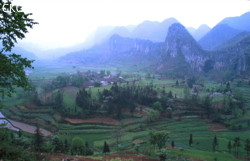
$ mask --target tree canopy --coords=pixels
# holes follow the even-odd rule
[[[33,14],[23,12],[21,6],[13,6],[10,0],[0,0],[0,8],[1,6],[0,13],[0,94],[5,95],[11,96],[12,93],[15,92],[15,87],[21,87],[27,89],[29,86],[28,78],[26,77],[25,70],[27,68],[32,68],[31,62],[34,62],[26,58],[22,58],[19,54],[11,53],[12,48],[14,47],[17,42],[17,39],[23,39],[28,31],[28,28],[32,28],[37,22],[29,17]],[[11,6],[11,11],[10,9]]]

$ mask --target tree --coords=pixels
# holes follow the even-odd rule
[[[94,87],[101,87],[102,83],[98,81],[94,82]]]
[[[89,144],[86,140],[83,153],[85,155],[92,155],[93,153],[92,149],[89,147]]]
[[[175,142],[173,140],[171,143],[172,148],[176,147],[175,146]]]
[[[228,83],[227,81],[226,86],[225,92],[230,91],[231,91],[231,87],[229,81]]]
[[[209,59],[210,60],[206,60],[204,64],[203,71],[206,73],[213,69],[214,64],[215,62],[214,61]]]
[[[71,149],[74,154],[82,154],[83,152],[83,144],[84,146],[83,141],[80,137],[74,137],[72,141],[72,149]]]
[[[168,94],[168,98],[173,98],[173,95],[171,89]]]
[[[162,132],[150,132],[150,143],[154,145],[156,147],[157,145],[158,149],[162,149],[165,145],[169,137],[168,138],[168,133]]]
[[[170,107],[169,106],[166,110],[168,113],[168,117],[171,118],[172,118],[173,113],[172,115],[173,112],[173,109]]]
[[[210,116],[212,112],[212,98],[209,96],[205,96],[205,97],[202,104],[203,108],[206,110],[207,118],[210,118]]]
[[[160,115],[159,111],[153,109],[149,109],[148,114],[146,119],[148,122],[152,122],[160,116]]]
[[[231,139],[228,143],[228,145],[227,145],[229,153],[231,153],[232,146],[231,143]]]
[[[131,104],[130,107],[130,113],[133,114],[134,113],[136,109],[136,105],[135,104]]]
[[[14,132],[9,130],[10,129],[4,128],[0,128],[0,156],[1,160],[12,161],[16,160],[21,161],[21,160],[30,161],[34,161],[35,159],[34,155],[28,151],[22,146],[18,145],[11,140],[10,137],[11,133],[15,133]]]
[[[69,144],[67,139],[65,139],[64,142],[63,146],[64,146],[63,152],[64,151],[66,153],[68,153],[69,149]]]
[[[189,146],[191,146],[193,142],[193,138],[191,133],[189,139]]]
[[[39,97],[38,91],[37,90],[33,90],[33,98],[32,99],[35,104],[40,105],[41,105],[41,101]]]
[[[19,130],[18,133],[18,137],[21,138],[22,136],[23,135],[21,130]]]
[[[84,80],[82,76],[82,74],[81,76],[79,72],[78,74],[72,76],[71,81],[72,79],[72,85],[76,87],[81,87],[83,84]]]
[[[162,106],[161,102],[158,101],[154,103],[153,106],[154,109],[160,111],[162,110]]]
[[[189,88],[192,88],[193,86],[194,83],[195,85],[196,79],[195,77],[191,77],[193,78],[188,78],[186,81]]]
[[[240,137],[235,137],[234,140],[233,146],[235,150],[235,155],[238,156],[239,154],[239,147],[241,146],[240,143]]]
[[[63,145],[61,141],[60,141],[58,137],[54,137],[56,138],[53,138],[52,143],[53,147],[53,151],[56,153],[58,153],[59,151],[59,153],[63,151]]]
[[[91,97],[87,92],[84,87],[83,89],[78,92],[76,98],[76,104],[87,112],[90,112],[91,108]]]
[[[100,73],[101,76],[105,76],[106,71],[105,70],[101,70]]]
[[[124,131],[122,129],[122,125],[119,126],[115,129],[113,133],[113,137],[114,137],[116,141],[116,146],[118,152],[119,149],[119,145],[121,138],[123,135]]]
[[[249,159],[250,153],[250,140],[248,138],[245,143],[245,148],[244,149],[246,150],[248,159]]]
[[[23,39],[28,31],[28,28],[32,28],[37,22],[30,18],[31,13],[24,13],[21,6],[16,6],[12,5],[11,1],[7,0],[0,0],[0,7],[1,5],[0,13],[0,29],[1,27],[0,34],[0,72],[1,70],[0,77],[0,94],[4,95],[12,96],[10,95],[15,92],[15,87],[21,87],[25,89],[30,89],[28,78],[26,77],[25,70],[27,68],[33,68],[31,64],[33,61],[29,60],[26,58],[22,58],[21,56],[14,53],[10,53],[12,49],[15,45],[17,43],[17,39]],[[13,8],[12,12],[8,11],[10,6]]]
[[[190,91],[191,90],[187,87],[185,87],[183,92],[184,94],[184,98],[186,102],[191,98]]]
[[[54,102],[54,109],[60,111],[62,111],[63,103],[63,92],[64,91],[58,90],[55,95]]]
[[[213,152],[214,150],[215,152],[218,145],[218,141],[216,136],[215,135],[212,145]]]
[[[175,85],[178,86],[179,86],[179,81],[177,79]]]
[[[68,76],[57,76],[55,80],[53,80],[52,85],[54,89],[56,88],[60,88],[65,87],[69,84],[70,80],[70,77]]]
[[[42,151],[41,150],[41,146],[42,147],[44,141],[43,140],[43,136],[40,130],[40,128],[37,124],[34,136],[34,150],[38,152]]]
[[[159,153],[157,153],[159,157],[160,161],[165,161],[167,158],[167,149],[159,149],[161,150],[157,152]]]
[[[109,146],[106,142],[105,140],[103,148],[103,153],[105,153],[105,154],[110,152]]]

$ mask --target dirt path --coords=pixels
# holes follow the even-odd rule
[[[119,158],[127,160],[132,159],[130,160],[137,161],[157,161],[159,160],[149,158],[144,156],[139,156],[133,155],[129,156],[128,154],[128,156],[126,155],[112,154],[113,155],[108,155],[106,156],[106,160],[109,161],[116,158]]]
[[[75,161],[98,161],[96,160],[83,157],[71,156],[72,155],[58,154],[45,154],[45,156],[44,156],[46,160],[57,160],[68,161],[66,160]]]
[[[8,119],[11,123],[11,124],[20,129],[23,131],[34,134],[36,129],[36,127],[28,124],[19,122],[12,120]],[[49,136],[53,134],[49,131],[42,128],[40,128],[40,130],[44,137],[45,136]]]
[[[144,156],[140,156],[130,155],[132,156],[127,155],[111,154],[113,155],[100,156],[104,158],[101,160],[109,161],[116,158],[119,158],[123,160],[140,161],[157,161],[159,160],[149,158]],[[85,157],[75,156],[60,154],[46,154],[45,158],[51,160],[68,160],[66,159],[73,161],[97,161],[99,160],[92,159]]]
[[[75,124],[90,123],[106,124],[109,125],[118,125],[120,124],[119,121],[109,118],[99,118],[83,119],[76,119],[67,118],[63,119],[70,123]]]

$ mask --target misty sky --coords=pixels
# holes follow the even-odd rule
[[[92,32],[99,26],[122,26],[139,24],[145,20],[160,21],[170,17],[174,17],[186,26],[198,27],[202,24],[206,24],[211,27],[215,25],[225,17],[235,16],[239,16],[244,13],[250,11],[250,1],[246,0],[70,0],[14,0],[14,3],[23,6],[23,11],[33,13],[33,17],[39,24],[34,27],[26,36],[24,42],[32,42],[44,50],[48,49],[72,46],[72,45],[84,42],[88,35]]]

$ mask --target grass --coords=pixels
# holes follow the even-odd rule
[[[185,150],[179,149],[170,149],[169,152],[172,156],[181,156],[193,158],[196,158],[208,161],[214,161],[216,158],[219,161],[240,161],[232,155],[227,153],[208,152],[208,151],[195,150],[183,149]]]
[[[75,135],[78,134],[96,134],[100,133],[102,134],[106,133],[110,133],[112,132],[112,128],[111,130],[109,129],[77,129],[71,130],[67,129],[63,130],[64,129],[60,130],[59,129],[59,133],[67,133]]]
[[[73,135],[75,134],[71,135],[62,135],[60,134],[58,135],[61,140],[65,140],[66,139],[70,142],[71,142],[73,138],[77,136],[81,138],[84,142],[88,142],[88,143],[96,148],[101,148],[103,146],[104,142],[104,141],[108,140],[107,138],[111,135],[107,133],[99,133],[97,134],[81,134]],[[98,146],[96,146],[95,142],[99,142],[101,144]]]
[[[122,135],[119,141],[120,145],[121,146],[126,149],[131,149],[134,140],[139,139],[147,143],[147,144],[141,146],[151,149],[148,144],[150,131],[161,131],[169,133],[169,141],[174,140],[177,147],[185,148],[184,150],[176,149],[169,149],[169,155],[174,156],[182,156],[190,158],[196,158],[209,161],[214,161],[215,158],[220,161],[238,161],[232,154],[227,153],[227,145],[230,139],[233,145],[233,139],[239,136],[241,140],[240,154],[245,157],[244,141],[249,138],[250,130],[247,126],[247,122],[250,118],[250,111],[244,117],[230,120],[228,124],[235,125],[244,125],[245,130],[237,131],[233,131],[217,132],[209,131],[210,126],[205,122],[198,118],[187,118],[177,121],[173,119],[171,120],[167,120],[157,121],[149,124],[145,122],[145,117],[134,119],[122,119],[123,125]],[[71,141],[74,137],[78,136],[82,138],[84,142],[89,142],[89,144],[100,150],[103,146],[104,140],[110,145],[111,149],[115,149],[116,143],[116,139],[114,135],[116,128],[115,126],[98,124],[89,124],[91,123],[73,125],[64,123],[58,123],[58,129],[57,134],[61,140],[66,140]],[[177,95],[178,98],[183,98],[183,86],[176,87],[170,85],[175,85],[176,80],[158,80],[154,79],[152,83],[156,86],[155,89],[164,90],[167,92],[172,91],[173,95]],[[55,124],[54,118],[49,115],[49,109],[46,114],[36,113],[23,113],[28,109],[24,107],[21,107],[22,110],[18,111],[10,111],[9,115],[14,114],[30,118],[39,118],[43,120],[48,120]],[[78,112],[80,108],[76,106],[75,100],[66,90],[63,97],[64,99],[63,105],[67,108],[72,110],[76,107]],[[16,104],[21,104],[28,101],[25,99],[17,99],[19,94],[15,94],[13,98],[9,98],[3,102],[6,106],[12,106]],[[91,92],[93,98],[98,99],[98,91],[102,92],[105,88],[110,90],[111,86],[104,86],[106,87],[87,88],[86,90]],[[76,71],[71,67],[69,65],[67,70],[62,70],[59,66],[57,70],[50,73],[45,77],[51,78],[55,76],[55,73],[62,72],[70,73]],[[245,87],[237,87],[243,91],[243,96],[246,100],[250,100],[250,87]],[[216,135],[219,143],[218,152],[212,152],[212,142],[215,135]],[[205,88],[215,88],[220,87],[220,85],[212,82],[205,82]],[[150,84],[152,80],[143,80],[136,83],[143,86]],[[188,144],[189,136],[192,132],[193,136],[193,143],[191,148]],[[221,101],[224,97],[218,97],[213,99],[213,103]],[[34,76],[41,77],[45,74],[37,75],[34,72]],[[204,96],[206,92],[204,90],[199,93]],[[85,71],[92,67],[84,69]],[[162,87],[163,83],[166,87]]]
[[[67,93],[64,93],[63,96],[63,103],[66,108],[71,108],[69,109],[75,108],[76,104],[75,99],[71,98]]]
[[[63,124],[59,124],[59,128],[62,129],[68,130],[77,129],[92,129],[90,128],[95,129],[114,129],[114,126],[108,125],[91,124],[83,124],[79,125]]]
[[[113,86],[109,85],[107,86],[100,87],[90,88],[86,88],[86,91],[91,91],[91,94],[92,98],[97,99],[98,99],[98,91],[101,92],[105,89],[109,89],[108,90]]]

